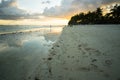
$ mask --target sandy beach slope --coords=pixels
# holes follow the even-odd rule
[[[65,27],[59,39],[53,46],[51,49],[47,59],[44,59],[43,64],[40,66],[38,71],[36,80],[38,79],[39,80],[120,80],[120,75],[119,77],[120,71],[120,36],[119,38],[120,32],[120,26],[118,25],[103,25],[97,26],[99,25],[92,26],[94,25],[86,26],[88,25],[84,26],[80,25],[82,26]]]

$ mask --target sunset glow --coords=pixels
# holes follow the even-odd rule
[[[49,20],[51,19],[44,21],[31,19],[25,19],[23,20],[0,20],[0,25],[67,25],[68,21],[67,19],[55,19]]]
[[[79,0],[68,0],[70,1],[64,0],[56,0],[58,1],[52,0],[20,0],[0,0],[1,4],[0,2],[0,25],[67,25],[70,18],[74,15],[81,12],[85,12],[94,10],[98,7],[100,7],[104,9],[104,13],[109,12],[108,6],[110,8],[112,7],[108,5],[114,4],[120,2],[119,0],[111,1],[113,0],[107,1],[109,0],[104,1],[104,0],[87,0],[83,1]]]

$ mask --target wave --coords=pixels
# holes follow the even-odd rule
[[[43,34],[53,32],[61,32],[63,27],[64,26],[60,27],[62,26],[0,26],[0,35],[14,34],[23,33],[35,32],[39,32]]]
[[[23,33],[35,32],[39,32],[44,33],[50,32],[50,29],[48,28],[40,28],[38,29],[39,28],[35,29],[22,30],[9,32],[10,31],[6,32],[0,32],[0,35],[12,34]]]

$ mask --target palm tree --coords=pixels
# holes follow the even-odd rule
[[[114,23],[119,24],[120,24],[120,5],[116,4],[113,8],[114,9],[109,10],[111,11],[111,14],[113,18]]]
[[[95,24],[101,24],[102,22],[103,13],[102,15],[103,12],[101,8],[97,8],[97,10],[95,12],[96,18],[95,16],[96,19]]]
[[[91,12],[90,10],[89,12],[85,14],[86,13],[81,13],[76,15],[72,17],[71,18],[71,19],[68,24],[71,25],[86,24],[120,24],[120,5],[117,5],[117,4],[113,7],[114,8],[110,10],[111,12],[106,14],[106,15],[103,16],[103,12],[101,8],[97,8],[96,10]]]

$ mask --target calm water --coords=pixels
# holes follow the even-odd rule
[[[15,26],[0,26],[0,80],[25,80],[29,78],[29,80],[32,80],[33,77],[35,77],[35,71],[38,66],[40,63],[41,59],[47,56],[48,52],[52,45],[58,38],[62,29],[62,27],[61,26],[56,27],[52,26],[51,30],[49,26]]]
[[[24,26],[0,26],[0,34],[14,33],[19,32],[23,32],[36,31],[46,31],[47,32],[52,30],[50,29],[54,30],[61,31],[62,27],[65,27],[63,26],[26,26],[22,25]]]

